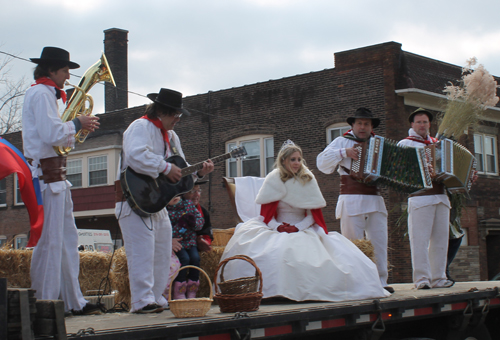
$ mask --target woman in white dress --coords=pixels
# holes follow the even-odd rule
[[[282,297],[297,301],[313,300],[326,301],[338,301],[382,298],[390,295],[380,284],[376,265],[351,242],[337,232],[328,233],[321,210],[326,204],[313,173],[305,165],[300,147],[288,140],[281,149],[275,164],[275,168],[265,179],[256,199],[256,203],[261,205],[261,216],[255,217],[240,225],[226,247],[221,260],[241,254],[251,257],[256,263],[263,275],[263,298]],[[225,280],[251,276],[255,275],[255,269],[249,264],[240,260],[229,261],[224,270]]]

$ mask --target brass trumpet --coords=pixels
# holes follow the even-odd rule
[[[65,84],[72,86],[76,89],[69,100],[61,118],[63,123],[70,121],[81,115],[91,116],[94,102],[92,96],[86,93],[97,83],[101,81],[107,81],[116,86],[115,82],[104,53],[102,53],[101,57],[97,62],[87,69],[80,81],[78,87],[67,82]],[[80,129],[75,135],[76,143],[83,143],[89,134],[88,130]],[[70,147],[63,147],[53,146],[54,149],[58,155],[63,156],[68,155],[72,148]],[[88,107],[84,106],[87,101],[88,103]]]

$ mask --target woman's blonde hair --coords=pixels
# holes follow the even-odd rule
[[[280,177],[284,183],[285,182],[290,179],[294,178],[298,180],[303,184],[308,182],[313,179],[313,176],[307,171],[308,169],[304,160],[302,150],[298,145],[294,144],[285,144],[281,149],[278,154],[277,158],[275,162],[274,167],[278,169],[280,173]],[[292,156],[295,152],[299,152],[301,157],[301,166],[298,172],[294,173],[285,167],[285,161]]]

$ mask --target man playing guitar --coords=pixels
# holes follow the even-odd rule
[[[131,295],[131,312],[140,313],[154,313],[160,312],[169,305],[162,295],[167,283],[169,273],[172,242],[172,229],[166,208],[144,218],[135,213],[122,194],[117,193],[122,191],[118,180],[115,211],[123,236],[127,257]],[[173,130],[175,125],[183,114],[190,115],[182,106],[182,94],[173,90],[162,88],[159,93],[148,94],[148,98],[154,102],[146,108],[144,116],[132,122],[123,135],[123,152],[121,170],[129,167],[138,173],[156,179],[162,174],[172,183],[178,182],[182,178],[181,168],[164,160],[175,154],[185,158],[181,148],[179,138]],[[200,178],[213,171],[214,167],[212,160],[207,160],[202,164],[202,168],[193,176]],[[144,192],[143,195],[147,196],[149,192]]]

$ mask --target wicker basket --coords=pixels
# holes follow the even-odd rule
[[[233,235],[235,230],[235,228],[230,228],[228,229],[212,229],[213,235],[214,240],[213,238],[212,246],[226,246],[230,239]]]
[[[203,317],[208,312],[213,301],[213,293],[210,289],[210,298],[198,298],[188,299],[172,300],[172,288],[174,279],[176,278],[179,271],[188,268],[193,268],[198,270],[205,275],[210,286],[211,284],[210,279],[204,270],[198,267],[190,265],[179,268],[172,278],[170,283],[169,294],[169,304],[171,312],[178,318]]]
[[[257,292],[257,287],[259,279],[260,274],[258,269],[254,261],[249,257],[245,255],[238,255],[226,260],[222,263],[219,286],[219,288],[222,294],[241,294],[252,293]],[[226,264],[233,259],[240,259],[245,260],[253,265],[256,269],[255,276],[251,277],[246,277],[235,279],[225,281],[223,274]]]
[[[262,291],[263,281],[261,272],[253,260],[247,256],[241,255],[238,255],[228,258],[221,262],[217,268],[214,279],[216,292],[215,299],[219,305],[221,313],[246,312],[255,311],[259,309],[260,303],[263,296]],[[256,269],[256,275],[260,280],[259,292],[254,292],[238,294],[219,294],[218,291],[217,276],[218,272],[222,267],[221,276],[223,278],[223,272],[226,263],[235,259],[242,259],[252,264]]]

